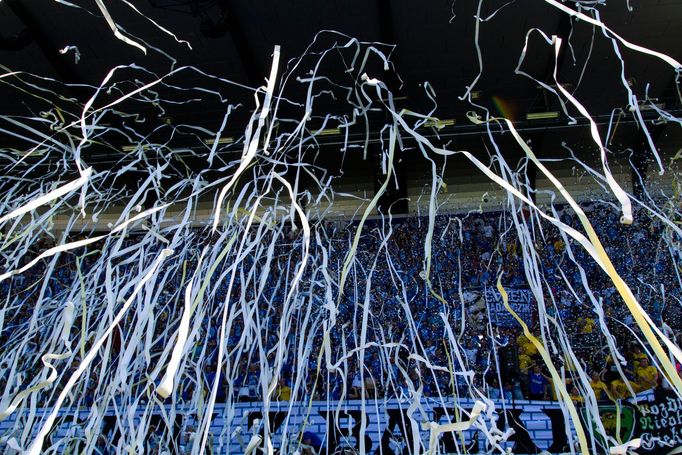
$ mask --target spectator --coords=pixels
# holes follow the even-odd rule
[[[314,433],[309,431],[303,433],[301,440],[302,444],[302,454],[311,455],[322,454],[322,442],[320,438]]]
[[[291,389],[287,383],[286,379],[284,377],[280,377],[278,381],[278,385],[275,391],[275,400],[280,401],[289,401],[291,398]]]
[[[575,384],[571,384],[569,388],[569,395],[572,401],[576,404],[582,404],[584,401],[584,399],[580,392],[578,388]]]
[[[594,393],[597,400],[604,400],[608,398],[608,388],[606,384],[601,380],[599,374],[596,372],[592,372],[591,376],[590,385]]]
[[[540,365],[534,364],[532,368],[532,371],[529,375],[529,385],[528,387],[530,400],[547,400],[549,397],[548,391],[549,385],[549,378],[543,373]]]
[[[658,380],[659,376],[658,371],[655,367],[649,365],[649,358],[645,356],[640,358],[639,364],[635,369],[635,391],[638,392],[655,388],[658,386]]]

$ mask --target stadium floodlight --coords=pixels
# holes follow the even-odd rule
[[[137,144],[132,144],[128,145],[122,146],[122,151],[127,152],[132,152],[137,150],[140,149],[144,151],[149,149],[149,146],[145,145]]]
[[[322,136],[326,136],[339,135],[340,133],[340,129],[338,128],[327,128],[329,129],[324,129],[318,130],[315,134],[315,135]]]
[[[454,126],[457,122],[453,119],[447,119],[443,120],[437,119],[432,119],[434,120],[429,120],[425,122],[423,126],[426,127],[433,127],[439,130],[447,126]]]
[[[221,137],[216,141],[215,138],[210,138],[205,140],[206,144],[211,145],[215,144],[217,141],[217,143],[221,145],[225,145],[234,143],[234,138],[232,137]]]
[[[552,119],[556,119],[560,116],[558,111],[550,111],[548,112],[543,112],[529,113],[526,115],[526,119],[529,120],[539,120]]]

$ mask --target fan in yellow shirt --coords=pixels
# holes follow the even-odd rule
[[[579,389],[574,385],[571,385],[569,391],[569,395],[572,401],[577,404],[582,404],[584,401],[584,399],[580,393]]]
[[[594,319],[586,316],[587,317],[580,317],[577,321],[579,329],[579,334],[591,334],[594,332],[595,324],[596,324]]]
[[[636,378],[635,383],[635,391],[638,392],[655,388],[658,384],[658,370],[654,367],[649,365],[649,359],[645,356],[639,360],[639,366],[635,370],[635,374]]]
[[[534,355],[538,354],[538,350],[534,344],[522,333],[517,337],[516,341],[519,348],[521,354],[524,354],[530,357]]]
[[[528,371],[533,362],[531,358],[528,355],[524,354],[519,354],[518,359],[519,366],[519,370],[525,373]]]
[[[621,399],[625,399],[630,398],[629,391],[625,382],[621,379],[616,379],[611,382],[610,385],[612,399],[616,400]]]
[[[564,250],[565,244],[561,238],[560,238],[556,240],[553,245],[554,246],[555,252],[560,253]]]
[[[597,372],[592,372],[591,378],[590,385],[594,393],[597,400],[603,400],[609,398],[609,391],[607,385],[602,381]]]
[[[282,377],[280,377],[277,388],[275,391],[275,399],[278,401],[289,401],[291,398],[291,388],[287,385],[286,380]]]
[[[640,360],[644,359],[642,358],[647,358],[646,354],[642,352],[642,347],[638,344],[633,344],[631,347],[631,355],[630,353],[635,368],[638,368],[640,364]]]

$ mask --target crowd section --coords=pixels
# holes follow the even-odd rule
[[[375,220],[365,224],[341,294],[339,282],[359,224],[329,221],[315,230],[308,260],[296,289],[291,288],[304,254],[302,229],[291,230],[279,238],[267,232],[260,237],[258,252],[238,258],[235,276],[219,271],[211,277],[196,323],[176,392],[176,402],[196,403],[206,399],[214,382],[218,381],[217,401],[261,401],[270,384],[263,379],[264,365],[278,365],[277,385],[268,400],[324,400],[464,396],[480,391],[493,399],[556,399],[553,382],[536,346],[510,318],[501,323],[494,319],[485,292],[494,291],[498,278],[504,288],[521,290],[531,297],[525,322],[547,350],[576,402],[587,394],[576,375],[577,363],[591,378],[590,386],[599,400],[620,399],[645,390],[664,391],[669,384],[641,342],[641,336],[609,278],[576,242],[536,217],[522,211],[436,216],[432,234],[426,217]],[[67,301],[82,302],[109,318],[103,308],[110,304],[101,292],[92,292],[83,281],[84,273],[91,277],[105,246],[104,241],[41,262],[30,270],[1,283],[0,295],[3,305],[0,344],[21,354],[4,356],[0,374],[0,389],[10,396],[32,384],[44,368],[40,360],[52,323]],[[197,231],[194,246],[168,275],[150,307],[131,308],[104,348],[109,351],[80,381],[72,403],[86,407],[105,395],[98,378],[127,370],[127,396],[149,400],[149,374],[172,345],[183,304],[183,292],[203,246],[216,238]],[[614,265],[654,321],[674,340],[682,328],[680,310],[679,252],[668,225],[640,210],[631,226],[619,224],[619,212],[608,205],[590,204],[584,207]],[[40,392],[46,400],[54,396],[80,364],[84,346],[91,342],[86,327],[96,324],[77,311],[71,334],[73,349],[69,359],[54,362],[60,376],[54,385]],[[219,369],[217,360],[224,305],[230,306],[223,360]],[[139,311],[153,311],[155,324],[136,332]],[[577,217],[567,209],[557,212],[562,222],[581,231]],[[46,238],[25,255],[23,264],[52,245]],[[138,264],[117,264],[117,276],[125,278]],[[132,233],[122,243],[133,248],[141,235]],[[18,371],[24,382],[7,385],[8,377]],[[30,339],[25,338],[30,327],[41,327]],[[152,256],[163,244],[145,252]],[[428,279],[424,270],[430,260]]]

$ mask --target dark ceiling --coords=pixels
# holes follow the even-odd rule
[[[93,1],[76,2],[77,8],[46,0],[7,0],[0,2],[0,53],[2,64],[9,69],[55,79],[56,83],[21,74],[22,82],[7,77],[3,81],[0,114],[32,117],[53,104],[74,116],[114,66],[134,64],[148,71],[130,67],[116,72],[114,78],[121,92],[133,88],[133,80],[149,81],[175,68],[189,66],[166,80],[176,88],[155,86],[164,112],[151,102],[121,105],[126,114],[138,114],[134,130],[164,143],[159,125],[190,125],[216,132],[225,116],[226,103],[196,87],[214,90],[231,103],[242,105],[229,120],[224,135],[241,136],[254,104],[252,91],[229,84],[215,77],[252,87],[262,86],[269,71],[274,45],[281,45],[282,63],[300,56],[315,39],[312,50],[321,50],[348,40],[343,35],[319,32],[330,29],[362,41],[395,44],[391,60],[399,77],[382,69],[377,58],[367,68],[370,76],[385,80],[396,96],[398,107],[426,113],[434,106],[424,90],[425,82],[433,88],[438,105],[435,115],[455,122],[441,131],[439,142],[454,141],[454,146],[484,153],[483,128],[467,121],[467,111],[489,109],[492,115],[506,115],[534,141],[541,154],[559,153],[561,142],[579,144],[586,140],[586,127],[567,128],[567,118],[527,120],[527,113],[561,110],[556,97],[541,89],[535,81],[514,72],[529,29],[535,28],[562,37],[566,44],[559,57],[558,79],[584,104],[595,119],[604,124],[615,109],[624,108],[616,142],[624,148],[640,146],[644,140],[627,108],[627,93],[621,81],[621,63],[614,53],[613,42],[599,29],[568,16],[542,0],[485,0],[480,3],[479,42],[483,68],[475,90],[477,108],[460,99],[479,72],[475,34],[479,2],[456,0],[382,0],[314,1],[154,0],[133,2],[140,15],[123,1],[106,2],[112,17],[127,35],[135,37],[149,49],[146,54],[116,38]],[[599,7],[602,20],[629,41],[682,59],[682,0],[631,0],[610,2]],[[667,111],[680,115],[675,70],[656,58],[622,48],[627,81],[640,100],[646,95],[664,104]],[[538,79],[552,85],[553,49],[533,32],[523,70]],[[656,140],[666,137],[669,144],[676,144],[677,125],[650,126]],[[286,97],[304,102],[306,85],[290,81]],[[24,84],[34,84],[57,92],[61,97],[46,92],[43,100],[27,95]],[[87,157],[94,163],[106,163],[114,151],[106,148]],[[326,65],[325,74],[342,74],[344,55]],[[120,134],[107,141],[117,147],[136,138]],[[192,49],[157,28],[150,19],[190,43]],[[22,140],[6,136],[3,146],[26,147]],[[123,130],[133,119],[112,119],[112,125]],[[76,46],[81,57],[76,63],[74,51],[59,53],[66,46]],[[659,118],[655,111],[644,112],[649,121]],[[336,104],[331,102],[320,109],[334,111]],[[341,138],[331,136],[327,141],[335,145]],[[388,54],[390,46],[376,46]],[[195,136],[211,136],[195,129]],[[574,9],[576,2],[565,2]]]

